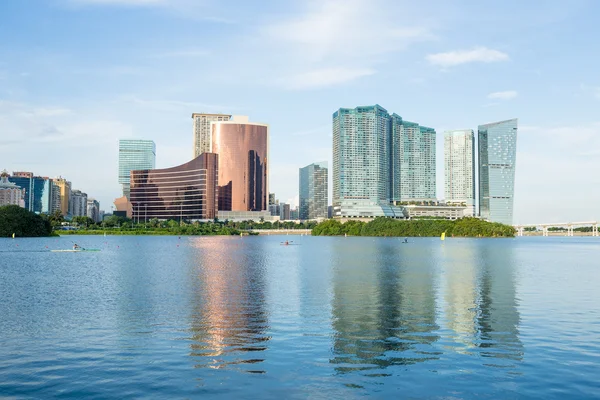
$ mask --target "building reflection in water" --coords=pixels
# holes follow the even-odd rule
[[[512,246],[503,246],[492,240],[487,240],[484,246],[478,246],[480,268],[478,276],[478,289],[476,325],[478,334],[477,344],[483,357],[492,358],[486,365],[502,367],[510,367],[515,365],[512,361],[521,361],[523,357],[523,346],[519,338],[519,329],[520,317],[518,309],[515,280],[515,261]]]
[[[261,256],[258,249],[250,254],[240,238],[213,238],[203,237],[193,239],[194,250],[191,254],[195,259],[192,279],[196,282],[194,291],[191,322],[192,340],[191,355],[197,358],[197,368],[230,368],[234,366],[245,372],[264,373],[259,365],[264,359],[263,351],[267,349],[267,342],[271,339],[265,333],[268,328],[268,317],[264,308],[266,303],[264,270],[260,260],[251,258]]]
[[[336,372],[341,373],[359,370],[378,369],[396,365],[407,365],[438,358],[439,354],[433,345],[438,339],[436,320],[436,303],[435,264],[428,253],[413,247],[400,247],[397,239],[376,239],[370,247],[344,246],[335,262],[333,274],[333,304],[332,308],[334,333],[333,356],[329,361],[336,365]]]
[[[496,239],[476,241],[450,241],[445,244],[442,251],[444,262],[445,287],[444,306],[447,327],[453,331],[453,342],[462,346],[451,346],[459,353],[471,354],[477,352],[486,359],[492,358],[496,361],[485,361],[489,366],[510,367],[514,365],[513,361],[520,361],[523,356],[523,347],[519,337],[519,328],[520,318],[518,310],[514,272],[515,265],[511,246],[506,246]]]

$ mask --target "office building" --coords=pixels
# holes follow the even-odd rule
[[[399,203],[418,200],[435,200],[436,176],[435,161],[436,135],[434,130],[404,120],[397,114],[390,115],[385,109],[378,105],[349,109],[343,108],[333,113],[333,216],[340,218],[370,218],[381,216],[396,218],[405,218],[406,214]]]
[[[268,211],[268,140],[269,130],[268,125],[248,122],[248,117],[234,116],[232,120],[215,122],[211,123],[212,134],[211,139],[212,152],[219,155],[218,182],[218,211]]]
[[[71,184],[72,183],[61,177],[53,179],[54,184],[57,186],[59,194],[60,211],[63,216],[68,216],[70,208],[69,205],[71,194]]]
[[[222,122],[231,120],[231,115],[223,114],[192,113],[193,125],[194,147],[194,158],[205,152],[212,152],[211,143],[211,122]]]
[[[299,169],[299,219],[304,220],[310,220],[320,218],[327,218],[328,196],[328,170],[326,162],[318,162]]]
[[[189,162],[172,168],[147,170],[135,170],[131,172],[131,199],[130,203],[133,220],[137,222],[146,221],[153,218],[161,219],[188,220],[207,220],[217,218],[217,193],[218,155],[211,153],[204,153]]]
[[[87,216],[87,194],[82,192],[79,190],[73,190],[70,197],[69,204],[69,213],[72,217],[83,216]]]
[[[300,219],[299,216],[299,207],[290,210],[290,218],[292,221],[296,221]]]
[[[16,205],[21,207],[25,207],[24,196],[24,189],[14,183],[10,182],[8,173],[4,170],[0,175],[0,206],[12,205]]]
[[[276,204],[276,200],[275,193],[269,193],[269,199],[268,204],[271,205]]]
[[[444,135],[444,156],[445,178],[445,199],[446,203],[454,205],[463,205],[467,207],[465,214],[472,217],[475,213],[475,147],[474,132],[471,130],[455,130],[451,131],[446,131]]]
[[[290,204],[285,203],[281,203],[280,206],[280,220],[290,220],[291,218],[291,209]]]
[[[478,126],[479,172],[479,214],[484,220],[512,225],[513,218],[514,187],[517,140],[517,119],[513,119]]]
[[[119,140],[119,163],[118,180],[122,187],[123,196],[130,198],[130,171],[135,170],[150,170],[155,168],[156,148],[154,141],[150,140],[128,139]]]
[[[390,137],[390,190],[391,200],[395,202],[431,201],[436,199],[436,133],[434,129],[422,126],[416,123],[403,120],[399,115],[393,113],[390,117]]]
[[[24,189],[24,207],[31,212],[49,214],[52,212],[53,206],[52,202],[54,197],[53,190],[54,186],[50,178],[34,176],[32,172],[15,172],[7,179],[11,182]]]
[[[87,210],[86,215],[90,218],[96,223],[100,222],[102,221],[102,217],[100,213],[99,205],[98,201],[92,198],[88,198],[87,203]]]

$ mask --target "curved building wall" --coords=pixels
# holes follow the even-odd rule
[[[231,122],[214,122],[212,126],[212,151],[219,155],[218,190],[218,211],[262,211],[267,210],[268,204],[267,160],[268,154],[268,126],[262,124]]]
[[[212,219],[216,218],[217,202],[216,181],[218,170],[218,155],[211,153],[204,153],[193,160],[185,164],[167,169],[139,170],[132,171],[130,176],[131,192],[132,218],[136,221],[148,220],[153,218],[164,219],[186,219],[190,220],[207,219]]]

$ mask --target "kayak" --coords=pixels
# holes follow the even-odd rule
[[[95,252],[102,251],[99,249],[76,249],[78,250],[72,249],[61,249],[59,250],[49,250],[52,252]]]

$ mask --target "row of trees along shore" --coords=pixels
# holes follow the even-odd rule
[[[237,222],[216,220],[207,222],[170,220],[149,219],[145,222],[117,216],[110,216],[100,223],[94,223],[89,217],[74,217],[69,226],[63,226],[64,221],[61,216],[55,215],[53,220],[54,228],[62,235],[74,234],[79,235],[95,235],[104,233],[114,235],[238,235],[252,229],[311,229],[318,224],[313,221],[297,223],[290,221],[265,222],[243,221]]]
[[[392,237],[396,236],[413,237],[431,237],[440,236],[445,232],[448,237],[514,237],[516,232],[513,227],[499,223],[488,222],[477,218],[464,218],[456,220],[428,219],[398,220],[383,217],[379,217],[367,222],[352,220],[342,223],[337,220],[327,220],[317,225],[312,231],[312,236],[377,236]]]
[[[12,237],[14,233],[14,237],[43,237],[52,235],[52,226],[47,216],[38,215],[23,208],[16,205],[7,205],[5,206],[0,206],[0,237]]]

